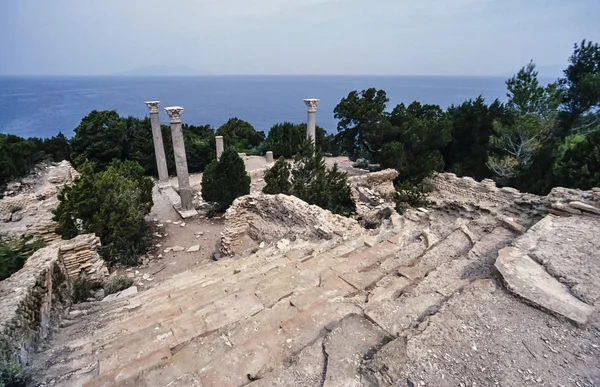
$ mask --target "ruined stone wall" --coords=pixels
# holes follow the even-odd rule
[[[69,241],[57,242],[34,253],[26,262],[22,269],[7,279],[0,282],[0,361],[15,360],[27,365],[31,354],[35,349],[39,340],[44,338],[48,335],[53,319],[67,306],[71,304],[72,283],[69,277],[70,273],[63,261],[63,257],[80,262],[90,262],[89,252],[97,246],[98,240],[93,234],[79,236]]]
[[[238,198],[227,211],[225,217],[225,225],[220,244],[220,251],[224,254],[229,255],[241,252],[258,241],[275,241],[285,238],[301,238],[307,240],[318,239],[332,236],[336,231],[345,235],[359,234],[363,231],[357,221],[342,216],[336,215],[315,205],[311,205],[293,196],[256,194]]]
[[[478,182],[468,176],[460,178],[450,172],[433,175],[429,180],[436,189],[429,197],[438,202],[448,202],[463,203],[494,210],[509,209],[513,211],[518,211],[526,206],[542,213],[551,213],[562,216],[579,215],[600,215],[600,188],[595,188],[590,191],[586,191],[556,187],[546,196],[539,196],[521,192],[513,188],[508,187],[498,188],[493,180],[488,179]]]

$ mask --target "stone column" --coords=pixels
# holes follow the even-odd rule
[[[170,121],[172,134],[172,138],[179,189],[179,193],[181,200],[181,206],[183,211],[193,210],[192,196],[192,192],[189,180],[188,170],[181,121],[181,116],[184,110],[182,107],[168,107],[164,109],[170,117]]]
[[[266,154],[266,162],[268,163],[272,163],[274,160],[273,152],[271,151],[267,151]]]
[[[321,100],[318,99],[303,99],[307,107],[308,116],[307,117],[307,138],[312,140],[316,146],[316,114],[317,106]]]
[[[215,137],[216,141],[216,150],[217,160],[220,160],[222,154],[224,150],[224,147],[223,136],[217,136]]]
[[[149,109],[152,129],[154,147],[155,151],[158,174],[159,180],[158,184],[159,188],[165,188],[170,186],[169,178],[162,134],[160,124],[159,113],[160,101],[146,101],[145,103]]]

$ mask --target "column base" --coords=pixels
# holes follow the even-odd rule
[[[168,182],[158,182],[158,184],[157,184],[159,189],[165,189],[171,187],[171,183],[167,181]]]

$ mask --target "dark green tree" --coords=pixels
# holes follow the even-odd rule
[[[296,155],[304,141],[306,141],[306,125],[298,125],[288,122],[274,125],[270,130],[265,143],[265,149],[268,150],[273,151],[274,157],[280,158],[278,157],[290,158]]]
[[[600,126],[596,130],[586,135],[572,135],[567,137],[564,143],[559,150],[560,155],[555,164],[553,169],[555,182],[558,186],[588,190],[594,187],[600,187]]]
[[[94,162],[97,170],[102,170],[114,159],[126,159],[126,154],[128,141],[127,138],[127,123],[114,111],[98,111],[94,110],[83,119],[78,127],[74,129],[75,134],[71,141],[72,152],[71,157],[76,166],[80,166],[87,160]]]
[[[354,161],[360,156],[360,149],[365,146],[365,133],[375,133],[384,131],[379,127],[386,124],[389,116],[385,113],[388,100],[385,91],[371,88],[361,92],[353,91],[337,105],[334,111],[335,118],[339,120],[338,125],[338,141],[343,151]],[[372,140],[375,136],[370,137]]]
[[[12,135],[0,134],[0,186],[4,184],[9,180],[26,174],[38,163],[45,160],[47,156],[43,150],[43,144],[42,140],[35,138],[24,139],[20,137]]]
[[[65,160],[70,161],[71,148],[69,141],[60,131],[56,136],[49,138],[43,140],[43,145],[44,151],[49,159],[53,161],[58,162]]]
[[[600,108],[600,46],[596,43],[588,42],[584,40],[579,44],[574,44],[574,53],[569,59],[569,66],[564,72],[564,78],[559,80],[559,88],[563,96],[562,104],[561,125],[564,134],[568,134],[574,127],[583,127],[575,129],[578,131],[595,126],[598,121],[578,123],[578,119],[590,113],[597,113]]]
[[[489,138],[492,132],[494,120],[504,120],[507,113],[505,106],[496,99],[489,108],[480,95],[477,99],[468,101],[458,106],[451,106],[447,112],[452,122],[451,140],[443,151],[446,171],[455,173],[460,176],[471,176],[478,180],[491,177],[492,173],[486,165],[489,147]]]
[[[271,168],[265,173],[264,180],[266,185],[263,189],[263,193],[270,194],[284,194],[289,195],[291,191],[291,166],[282,156],[277,161],[272,168]]]
[[[104,170],[97,173],[94,163],[85,161],[80,167],[81,176],[72,186],[64,188],[59,195],[59,205],[54,212],[54,219],[58,224],[57,232],[65,239],[69,239],[80,233],[94,233],[101,238],[103,246],[101,252],[104,259],[111,264],[120,263],[129,265],[138,263],[139,255],[147,249],[151,240],[145,218],[150,211],[152,204],[152,181],[144,175],[144,169],[136,162],[115,160]]]
[[[217,136],[223,136],[225,145],[227,148],[231,148],[238,152],[244,152],[249,153],[256,152],[259,146],[265,139],[265,134],[261,131],[256,131],[250,123],[233,117],[215,131]]]
[[[203,174],[202,181],[202,197],[208,202],[218,203],[218,211],[224,211],[231,205],[236,198],[250,194],[250,178],[246,172],[244,162],[239,156],[237,152],[232,149],[227,149],[222,153],[220,161],[213,160],[206,168]]]
[[[392,112],[390,118],[390,128],[386,137],[388,139],[381,149],[380,161],[382,168],[395,168],[400,172],[399,180],[417,184],[434,171],[442,171],[444,167],[444,160],[441,152],[451,140],[451,122],[447,114],[443,112],[438,105],[422,105],[418,102],[414,102],[407,107],[403,104],[398,105]]]

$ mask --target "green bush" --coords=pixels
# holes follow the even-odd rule
[[[560,154],[553,168],[555,183],[560,186],[588,190],[594,187],[600,187],[600,129],[585,135],[573,135],[566,138],[565,143],[560,149]]]
[[[250,194],[250,178],[246,172],[244,162],[233,149],[226,149],[222,155],[220,161],[215,160],[208,165],[202,177],[202,196],[204,200],[218,204],[218,211],[222,211],[228,208],[236,198]]]
[[[261,131],[256,131],[250,123],[233,117],[215,131],[217,136],[223,136],[226,148],[231,148],[238,152],[247,152],[259,147],[261,143],[265,140],[265,134]]]
[[[30,385],[33,381],[30,371],[26,368],[16,363],[12,363],[0,362],[0,387],[26,387]]]
[[[289,194],[291,190],[291,172],[290,174],[291,166],[282,156],[277,161],[272,168],[271,168],[265,173],[264,180],[266,185],[263,189],[263,193],[270,194]]]
[[[319,153],[315,154],[313,143],[305,142],[292,170],[292,177],[291,188],[289,182],[285,184],[285,177],[289,175],[289,165],[280,157],[275,166],[268,172],[269,176],[265,175],[266,186],[263,192],[271,194],[291,194],[307,202],[329,210],[334,213],[348,215],[355,211],[355,206],[350,194],[350,187],[347,181],[347,174],[339,170],[336,163],[332,168],[327,168],[323,156]]]
[[[73,282],[73,302],[76,303],[86,302],[89,298],[93,297],[93,291],[98,290],[102,288],[102,284],[99,282],[90,280],[84,277],[82,277]]]
[[[44,241],[40,240],[36,240],[30,237],[0,243],[0,281],[9,277],[22,268],[28,258],[34,253],[45,245]]]
[[[63,238],[68,239],[82,233],[94,233],[101,238],[103,245],[100,251],[103,258],[110,264],[136,265],[140,255],[149,247],[151,240],[145,218],[152,206],[152,181],[143,175],[144,169],[136,162],[115,160],[105,171],[95,173],[95,165],[91,162],[85,162],[80,169],[81,176],[73,186],[64,188],[59,194],[59,206],[54,212],[54,219],[58,224],[57,231]]]
[[[427,192],[431,192],[431,188],[425,183],[414,185],[406,181],[396,185],[396,190],[394,198],[396,203],[396,209],[400,212],[407,208],[422,207],[426,206],[428,204],[427,197]]]
[[[127,277],[119,276],[111,279],[104,285],[104,291],[105,295],[113,294],[121,291],[127,289],[133,285],[134,283],[133,279]]]

